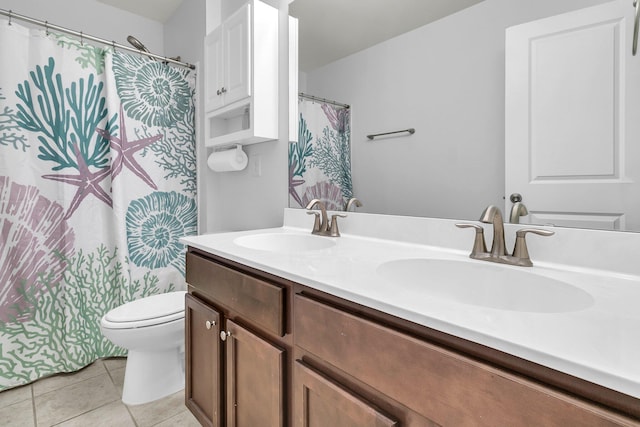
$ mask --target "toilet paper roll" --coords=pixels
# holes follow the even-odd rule
[[[244,151],[243,151],[241,146],[237,146],[236,148],[229,150],[213,152],[208,158],[207,163],[209,168],[216,172],[239,171],[245,169],[248,163],[248,157]]]

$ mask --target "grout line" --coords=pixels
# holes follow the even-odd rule
[[[112,377],[112,372],[108,369],[106,369],[108,375],[112,383],[116,389],[117,390],[118,390],[117,383],[116,385],[113,375]],[[106,368],[106,365],[105,366]]]
[[[140,427],[137,421],[130,410],[128,405],[124,404],[125,407],[134,424],[136,427]]]
[[[136,427],[140,427],[135,418],[130,410],[128,405],[124,404],[124,401],[123,404],[125,408],[131,419]],[[116,389],[116,390],[120,392],[110,369],[107,368],[106,364],[104,364],[105,367],[113,385]],[[120,401],[121,399],[121,393],[120,395]],[[121,368],[115,368],[118,369],[123,369]]]
[[[52,425],[51,427],[54,427],[72,420],[85,415],[115,402],[117,401],[111,401],[103,404],[97,407],[91,409],[67,419],[57,422],[58,423]]]
[[[48,394],[54,393],[67,388],[74,387],[86,382],[93,380],[102,375],[107,375],[111,381],[113,386],[117,389],[117,388],[111,379],[108,372],[107,372],[83,379],[79,381],[68,384],[53,390],[51,390],[38,396],[39,398],[43,398]],[[84,415],[94,410],[117,401],[119,397],[113,400],[105,402],[101,405],[97,407],[90,409],[66,419],[60,421],[53,425],[58,425],[61,423],[66,422],[79,416]],[[34,408],[35,413],[35,396],[33,400]],[[37,427],[37,421],[35,426]]]
[[[92,412],[119,400],[121,401],[121,394],[119,394],[118,399],[108,402],[67,419],[58,422],[53,426],[56,426]],[[38,427],[37,414],[35,400],[36,397],[33,385],[35,382],[29,385],[30,389],[33,421],[33,426]],[[103,374],[96,374],[96,375],[61,387],[47,392],[37,396],[40,397],[50,393],[55,392],[68,387],[74,386],[83,382],[91,380]],[[101,360],[109,379],[114,387],[118,390],[118,388],[111,371],[107,367],[105,363]],[[128,405],[123,403],[131,420],[136,427],[141,427],[141,426],[134,416]],[[180,411],[168,417],[167,419],[158,421],[156,424],[164,422],[181,414]],[[115,368],[119,370],[123,368]]]
[[[33,383],[32,383],[28,386],[30,387],[31,395],[32,410],[33,422],[33,427],[37,427],[37,416],[35,402],[35,393],[33,385]]]

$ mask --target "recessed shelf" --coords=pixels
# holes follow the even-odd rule
[[[216,112],[213,114],[207,114],[206,121],[208,139],[215,139],[225,135],[251,129],[250,128],[250,104],[244,104],[227,111]]]

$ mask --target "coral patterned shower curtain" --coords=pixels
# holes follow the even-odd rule
[[[334,106],[330,104],[301,99],[299,103],[299,130],[298,141],[289,144],[289,207],[305,207],[312,199],[320,199],[329,210],[344,210],[346,202],[352,197],[350,129],[350,109]]]
[[[105,312],[125,302],[156,293],[184,289],[184,249],[177,239],[196,232],[194,117],[195,73],[142,57],[92,46],[74,39],[0,20],[0,390],[24,384],[49,374],[74,371],[101,357],[125,354],[101,335],[98,321]]]

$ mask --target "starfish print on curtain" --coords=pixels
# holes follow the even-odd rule
[[[149,175],[135,159],[133,154],[147,147],[162,138],[161,134],[136,140],[129,141],[127,136],[125,124],[125,116],[122,105],[120,107],[120,127],[120,137],[115,136],[106,129],[96,129],[96,132],[105,138],[110,140],[110,145],[112,150],[113,156],[111,168],[111,173],[112,181],[120,173],[125,166],[152,188],[157,191],[157,186]]]
[[[92,194],[99,199],[111,207],[112,203],[111,196],[99,185],[110,173],[109,168],[102,168],[95,172],[91,172],[85,160],[76,145],[72,144],[72,150],[76,158],[78,173],[77,175],[69,175],[59,174],[43,175],[42,178],[67,183],[78,187],[70,205],[63,219],[66,220],[70,218],[88,194]]]
[[[50,374],[75,371],[100,358],[127,354],[101,335],[99,319],[110,310],[129,301],[151,295],[184,289],[184,247],[178,239],[197,232],[194,103],[196,80],[195,72],[66,38],[7,22],[0,26],[0,55],[3,64],[0,74],[0,280],[0,327],[0,391],[28,383]]]

